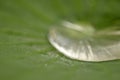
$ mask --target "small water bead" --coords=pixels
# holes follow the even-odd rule
[[[65,21],[60,25],[54,26],[54,27],[50,29],[48,38],[49,38],[50,43],[59,51],[66,56],[72,59],[80,60],[85,61],[94,61],[92,62],[106,61],[111,60],[120,59],[120,28],[118,27],[114,27],[110,29],[99,30],[95,30],[95,28],[89,25],[85,25],[77,24]]]

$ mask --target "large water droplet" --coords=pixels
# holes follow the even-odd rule
[[[106,61],[111,60],[120,59],[120,28],[118,27],[109,28],[101,30],[95,30],[95,28],[89,25],[86,25],[76,24],[69,22],[65,21],[60,25],[54,26],[51,30],[50,28],[49,36],[49,40],[52,45],[59,51],[68,57],[74,59],[86,61],[95,61],[93,62]]]

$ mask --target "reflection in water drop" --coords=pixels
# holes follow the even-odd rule
[[[120,59],[120,31],[119,27],[115,27],[110,29],[99,30],[95,30],[94,27],[93,27],[89,25],[85,25],[75,24],[68,22],[66,22],[66,21],[62,23],[62,25],[55,26],[54,28],[50,29],[49,36],[48,35],[50,43],[58,50],[62,53],[68,57],[72,58],[73,59],[87,61],[91,61],[95,62],[111,60]]]

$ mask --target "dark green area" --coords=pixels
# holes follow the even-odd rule
[[[0,80],[119,80],[120,78],[120,61],[112,61],[108,62],[96,63],[83,62],[69,59],[65,57],[55,50],[49,43],[47,39],[47,34],[49,29],[51,25],[58,22],[62,20],[77,21],[84,21],[89,22],[95,26],[99,29],[112,26],[120,26],[120,0],[0,0]]]

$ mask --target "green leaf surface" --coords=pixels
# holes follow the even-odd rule
[[[99,29],[109,26],[120,26],[120,1],[118,0],[0,0],[0,80],[119,80],[120,78],[120,60],[114,61],[104,62],[98,63],[94,63],[78,61],[67,58],[61,54],[49,44],[47,37],[48,31],[51,25],[58,23],[58,22],[63,20],[76,21],[86,21],[91,23]]]

